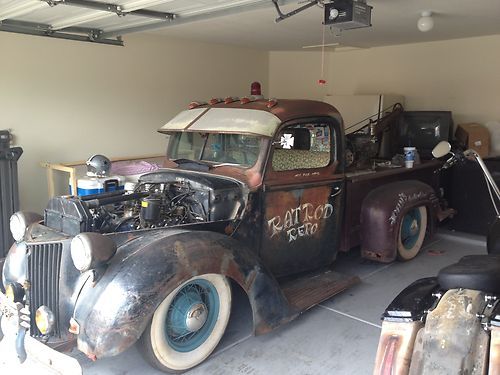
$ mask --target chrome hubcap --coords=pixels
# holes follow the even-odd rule
[[[415,219],[413,219],[410,225],[409,231],[411,236],[413,236],[417,234],[419,230],[419,228],[418,221]]]
[[[207,320],[208,314],[207,308],[204,303],[199,303],[192,306],[187,313],[186,318],[185,324],[187,329],[191,332],[195,332],[202,328]]]

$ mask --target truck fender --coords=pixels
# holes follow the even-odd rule
[[[362,257],[369,259],[387,263],[395,260],[397,253],[397,238],[402,219],[410,209],[421,206],[427,207],[428,229],[430,234],[434,234],[436,214],[440,208],[434,189],[425,183],[415,180],[405,180],[381,186],[370,192],[365,198],[362,205],[360,221],[361,225],[361,247]]]
[[[111,264],[94,286],[89,283],[83,288],[75,308],[74,318],[81,327],[77,342],[79,349],[92,359],[117,355],[131,346],[140,338],[156,308],[173,290],[187,280],[198,275],[213,273],[223,275],[233,280],[246,292],[252,309],[255,334],[261,334],[269,331],[283,323],[293,319],[294,315],[276,280],[261,264],[257,256],[241,243],[230,237],[215,232],[175,230],[161,230],[134,238],[121,246]]]

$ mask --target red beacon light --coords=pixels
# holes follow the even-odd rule
[[[256,81],[251,84],[251,95],[254,96],[261,96],[261,84],[258,82]]]

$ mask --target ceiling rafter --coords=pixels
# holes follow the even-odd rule
[[[162,28],[166,26],[184,24],[224,16],[228,16],[253,10],[272,7],[277,4],[284,5],[295,3],[300,0],[232,0],[194,3],[190,6],[182,8],[176,3],[177,13],[157,11],[144,8],[159,6],[174,2],[177,0],[108,0],[108,3],[103,0],[17,0],[0,8],[0,27],[0,31],[18,32],[35,35],[52,36],[59,32],[58,36],[63,38],[69,29],[88,24],[99,25],[99,21],[114,17],[119,17],[124,20],[118,23],[108,22],[108,27],[102,26],[95,32],[91,32],[87,35],[79,35],[87,41],[96,41],[103,39],[115,41],[106,44],[113,44],[122,45],[121,36],[126,34]],[[76,7],[85,11],[52,20],[50,24],[31,22],[21,25],[15,23],[34,19],[31,15],[23,20],[22,16],[46,7],[58,7],[63,5]],[[320,0],[305,0],[309,3],[299,9],[305,9],[317,4]],[[140,16],[142,20],[135,17],[128,20],[125,15]],[[45,12],[43,17],[47,17],[50,12]],[[65,14],[58,11],[54,14]]]
[[[157,29],[165,27],[172,26],[224,16],[232,15],[261,8],[269,8],[274,6],[272,0],[242,0],[227,4],[218,4],[208,9],[204,8],[199,11],[192,11],[178,14],[178,15],[175,19],[168,23],[149,22],[146,24],[135,26],[125,25],[107,29],[103,34],[105,37],[112,37],[120,35]],[[279,0],[280,5],[285,5],[295,3],[297,3],[297,0]]]
[[[52,30],[59,30],[89,22],[100,20],[116,16],[124,16],[128,14],[149,18],[156,19],[163,22],[171,20],[176,16],[172,13],[152,11],[143,8],[154,6],[167,3],[174,0],[134,0],[120,4],[106,3],[90,0],[41,0],[53,5],[65,5],[77,7],[84,9],[91,9],[88,12],[70,17],[65,17],[52,22]]]

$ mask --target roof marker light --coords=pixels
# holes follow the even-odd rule
[[[273,98],[274,99],[268,99],[266,106],[267,108],[271,108],[277,105],[278,104],[278,100]]]
[[[202,102],[194,101],[189,104],[188,109],[193,109],[207,104],[206,102]]]
[[[210,105],[214,105],[222,102],[223,100],[220,98],[213,98],[207,103]]]
[[[237,101],[240,100],[239,97],[227,97],[224,99],[224,103],[227,104],[229,104]]]

